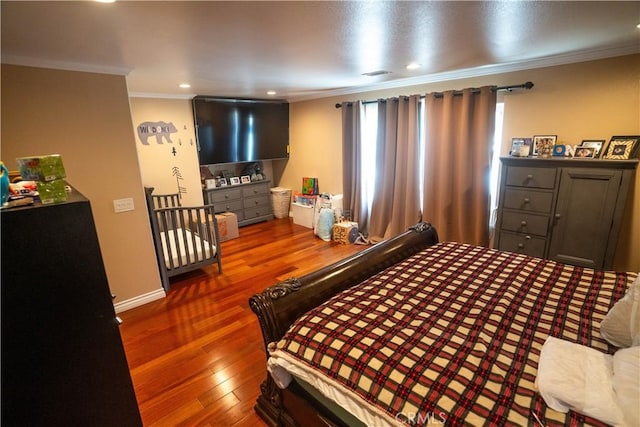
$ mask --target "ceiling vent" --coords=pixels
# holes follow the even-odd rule
[[[393,73],[391,71],[381,70],[377,70],[379,71],[375,71],[364,73],[362,75],[371,77],[389,74]]]

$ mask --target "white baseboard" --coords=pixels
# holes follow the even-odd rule
[[[163,289],[158,289],[158,290],[141,295],[118,303],[114,304],[115,312],[118,313],[129,310],[156,300],[161,299],[167,297]]]

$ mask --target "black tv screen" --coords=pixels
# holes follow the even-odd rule
[[[252,100],[217,98],[198,96],[193,99],[193,110],[199,154],[199,165],[206,165],[224,163],[247,162],[262,160],[288,158],[289,130],[289,103],[282,101]]]

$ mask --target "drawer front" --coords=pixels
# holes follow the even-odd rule
[[[556,168],[525,167],[509,166],[507,172],[506,185],[511,186],[517,186],[533,188],[543,188],[550,189],[554,188],[556,179]]]
[[[244,210],[240,209],[241,210],[237,210],[231,211],[236,214],[237,218],[237,221],[240,222],[244,220],[245,218]]]
[[[517,209],[527,211],[545,213],[550,213],[551,211],[553,196],[552,192],[534,191],[523,189],[506,188],[505,193],[504,208],[513,209]]]
[[[259,197],[254,197],[246,198],[243,200],[245,209],[248,208],[261,207],[266,206],[270,208],[271,199],[267,196],[261,196]]]
[[[542,258],[544,254],[546,239],[525,234],[520,234],[504,232],[500,234],[500,240],[498,249]]]
[[[243,205],[242,200],[238,200],[226,201],[221,201],[214,204],[214,209],[216,213],[223,212],[234,212],[243,209]]]
[[[250,197],[260,195],[270,195],[270,188],[268,183],[260,184],[250,185],[242,188],[242,193],[244,197]]]
[[[222,190],[212,191],[208,192],[208,198],[210,203],[214,204],[230,200],[234,200],[242,198],[242,193],[240,188],[236,189]]]
[[[538,215],[521,212],[503,211],[501,223],[501,229],[527,234],[534,234],[540,236],[546,236],[547,234],[549,222],[549,216],[543,215]]]
[[[244,220],[248,220],[254,218],[272,214],[272,211],[270,206],[256,206],[256,207],[244,209]]]

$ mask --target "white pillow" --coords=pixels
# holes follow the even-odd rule
[[[624,417],[625,424],[629,426],[640,426],[640,347],[639,346],[618,350],[613,357],[613,387],[616,394],[618,405],[621,409]]]
[[[629,288],[623,298],[616,302],[600,325],[600,333],[603,338],[613,345],[620,348],[626,348],[635,345],[640,345],[640,274]]]

